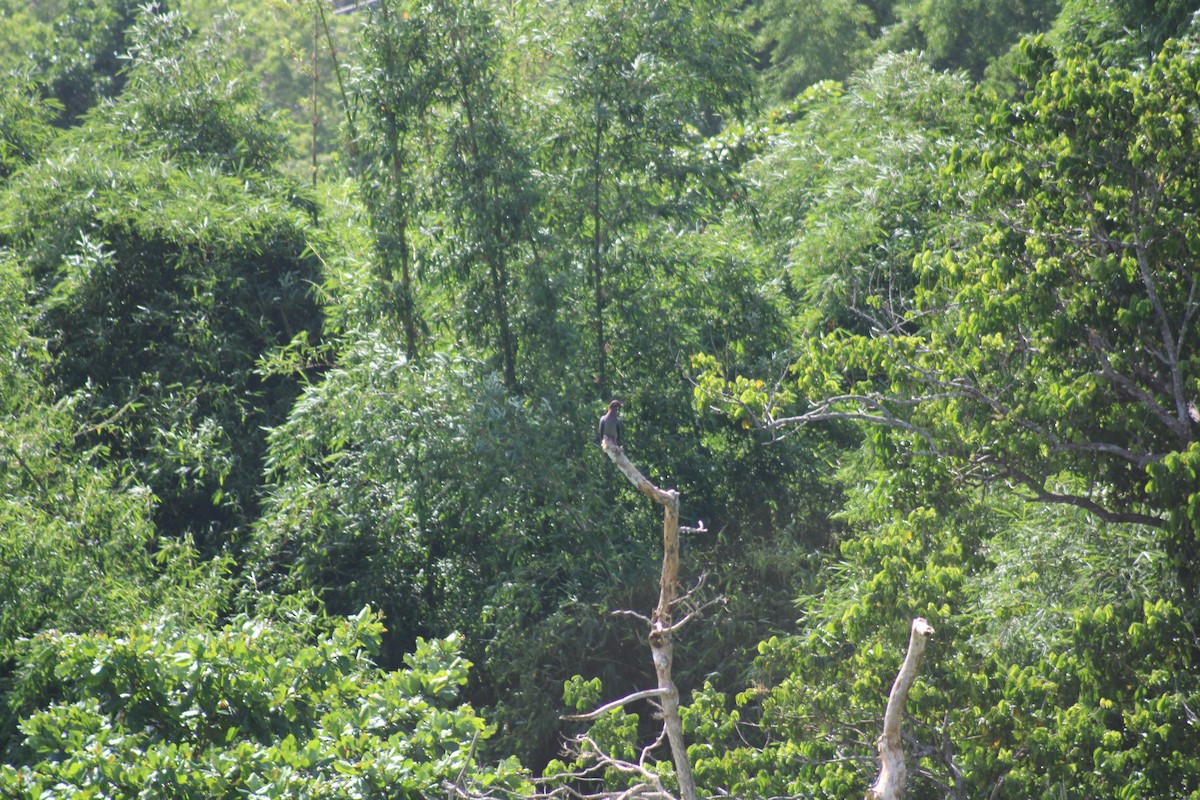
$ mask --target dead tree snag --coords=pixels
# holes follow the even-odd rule
[[[622,448],[609,438],[605,438],[601,444],[603,450],[634,486],[664,509],[663,540],[663,559],[661,572],[659,601],[650,622],[649,641],[658,684],[656,694],[661,705],[667,739],[671,749],[682,800],[696,800],[696,789],[684,740],[679,705],[679,694],[672,678],[673,647],[671,634],[687,620],[673,623],[672,612],[676,597],[679,567],[679,495],[676,490],[661,490],[648,480],[626,457]]]
[[[912,623],[907,654],[891,690],[885,713],[883,731],[878,741],[880,772],[876,781],[866,794],[866,800],[902,800],[905,791],[906,777],[906,767],[901,738],[901,724],[908,695],[917,675],[920,660],[933,629],[924,618],[915,618]]]

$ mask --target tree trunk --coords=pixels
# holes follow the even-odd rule
[[[867,791],[866,800],[900,800],[904,797],[906,780],[906,767],[901,738],[901,724],[908,695],[917,675],[920,660],[933,628],[922,618],[915,618],[912,623],[907,654],[891,690],[884,718],[883,731],[878,741],[880,772],[875,784]]]
[[[684,739],[679,706],[679,694],[672,678],[673,646],[672,639],[672,609],[675,599],[678,579],[679,557],[679,493],[674,490],[662,490],[652,484],[625,456],[622,448],[606,437],[602,442],[602,449],[637,489],[664,508],[663,553],[659,600],[651,621],[649,640],[658,683],[665,727],[674,762],[682,800],[696,800],[697,794]]]
[[[593,298],[593,323],[595,338],[597,373],[595,378],[598,395],[602,400],[608,397],[607,376],[607,340],[604,321],[606,301],[606,295],[604,286],[603,241],[602,187],[603,179],[602,161],[604,128],[601,104],[597,95],[595,106],[595,119],[596,127],[592,158],[593,181],[592,216],[592,243],[591,263]]]
[[[487,217],[477,208],[475,214],[482,219],[489,218],[490,236],[485,234],[482,238],[491,240],[486,252],[485,260],[489,269],[493,311],[497,327],[504,385],[511,391],[517,391],[516,370],[516,343],[510,329],[508,310],[507,236],[502,232],[500,222],[491,217],[491,205],[497,203],[498,193],[494,175],[483,167],[480,154],[479,135],[467,67],[463,60],[466,55],[459,49],[458,70],[460,99],[467,122],[469,152],[473,162],[468,170],[474,180],[479,197],[487,199],[489,205]]]

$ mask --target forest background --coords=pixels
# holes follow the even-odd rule
[[[348,14],[320,2],[0,0],[0,753],[0,793],[7,797],[435,796],[534,795],[575,766],[562,741],[584,732],[596,748],[643,764],[673,792],[674,771],[649,704],[625,706],[584,725],[561,716],[653,685],[643,627],[621,612],[653,608],[661,549],[656,508],[625,483],[595,443],[595,422],[613,396],[624,401],[625,452],[658,484],[679,489],[686,520],[681,581],[707,613],[677,634],[675,669],[695,779],[705,797],[862,797],[875,773],[875,739],[914,616],[936,629],[907,706],[910,798],[1200,798],[1200,443],[1200,288],[1200,77],[1193,10],[1181,0],[762,0],[732,5],[714,0],[385,0]],[[613,772],[580,792],[624,789],[637,779]]]

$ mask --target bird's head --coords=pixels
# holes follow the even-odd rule
[[[622,405],[621,401],[615,399],[610,402],[609,406],[609,410],[615,410],[621,407]]]

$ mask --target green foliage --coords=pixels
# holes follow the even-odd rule
[[[537,197],[532,184],[530,150],[519,142],[512,118],[514,91],[500,72],[503,44],[491,15],[478,5],[460,4],[436,11],[449,27],[449,36],[456,44],[449,65],[452,99],[458,107],[448,120],[439,172],[447,200],[446,250],[452,283],[459,283],[459,306],[464,314],[457,326],[478,342],[491,342],[507,387],[516,391],[519,319],[515,313],[521,285],[518,255],[528,260],[533,210]]]
[[[611,492],[601,488],[596,459],[579,459],[580,428],[562,423],[547,406],[511,398],[499,376],[464,358],[434,354],[420,364],[407,361],[397,345],[374,336],[346,349],[339,366],[300,400],[287,423],[272,434],[270,460],[274,485],[263,520],[256,528],[252,568],[264,588],[319,592],[335,613],[371,599],[392,622],[384,659],[394,662],[416,637],[455,628],[471,633],[470,645],[490,681],[521,681],[508,691],[537,704],[537,717],[529,713],[521,724],[545,725],[554,712],[545,687],[561,681],[563,666],[533,658],[550,647],[541,637],[553,637],[567,666],[601,643],[567,637],[562,626],[592,625],[590,605],[639,572],[649,541],[613,537],[607,531],[638,528],[625,504],[610,504]],[[590,443],[592,422],[583,429]]]
[[[698,781],[710,791],[834,797],[863,793],[875,774],[875,740],[912,617],[922,615],[936,627],[904,720],[912,797],[979,796],[1013,797],[1184,796],[1196,789],[1196,766],[1190,759],[1196,733],[1184,719],[1200,688],[1192,678],[1179,679],[1195,660],[1190,630],[1177,605],[1159,594],[1173,592],[1165,554],[1149,531],[1108,526],[1079,512],[962,496],[932,484],[923,489],[926,506],[876,460],[848,464],[845,477],[857,481],[845,516],[852,529],[825,567],[821,591],[800,597],[803,634],[762,643],[753,687],[732,699],[709,688],[695,696],[686,717]]]
[[[143,17],[130,33],[126,91],[108,116],[115,117],[123,142],[162,146],[170,159],[189,165],[197,162],[229,172],[272,170],[284,154],[281,130],[265,113],[255,87],[239,75],[241,68],[230,56],[231,44],[217,34],[196,38],[177,12]]]
[[[220,503],[227,485],[234,515],[245,512],[258,472],[256,450],[261,444],[260,426],[279,417],[290,392],[286,380],[261,381],[252,372],[260,354],[312,325],[313,310],[304,281],[316,272],[306,253],[304,217],[268,187],[258,199],[243,194],[244,181],[207,172],[184,172],[161,160],[114,158],[100,147],[24,174],[13,185],[24,213],[14,245],[34,279],[38,312],[36,330],[49,337],[55,358],[52,375],[59,392],[81,391],[92,421],[85,439],[112,447],[114,456],[137,459],[143,477],[167,503],[168,528],[179,530],[214,516],[202,507]]]
[[[634,294],[660,273],[656,237],[668,233],[652,222],[658,218],[682,227],[698,222],[695,207],[686,202],[700,162],[687,156],[725,118],[740,115],[750,104],[753,79],[746,57],[747,37],[735,28],[725,3],[602,3],[572,9],[550,77],[553,105],[546,110],[535,134],[547,144],[537,153],[537,168],[549,178],[544,193],[551,200],[538,221],[556,236],[557,258],[570,281],[565,312],[591,373],[579,372],[598,399],[606,399],[617,384],[609,368],[610,353],[635,352],[610,326],[625,315],[656,306],[633,303]]]
[[[644,777],[629,769],[604,767],[603,762],[615,759],[626,764],[638,764],[656,775],[670,791],[679,791],[673,779],[673,767],[669,761],[646,761],[654,748],[643,749],[643,744],[639,742],[639,717],[622,706],[607,712],[587,724],[585,733],[575,740],[578,746],[569,762],[557,758],[548,763],[543,772],[546,783],[551,786],[559,782],[569,785],[586,785],[603,792],[617,794],[646,786]],[[590,712],[597,704],[603,686],[599,679],[584,681],[578,674],[564,683],[564,702],[582,712]]]
[[[913,260],[952,229],[951,205],[940,203],[944,192],[934,168],[971,129],[970,108],[953,100],[969,90],[963,78],[934,72],[917,56],[884,56],[870,69],[858,74],[844,92],[828,84],[808,90],[758,159],[746,168],[758,190],[747,204],[753,215],[730,215],[720,230],[723,236],[753,237],[762,249],[756,254],[757,270],[778,277],[780,300],[794,311],[792,326],[802,335],[821,337],[809,356],[811,364],[793,371],[792,380],[767,380],[742,374],[761,374],[761,365],[749,363],[741,353],[695,355],[690,363],[696,379],[694,398],[697,408],[706,408],[716,396],[730,398],[726,412],[743,427],[759,426],[804,402],[805,393],[837,391],[836,374],[858,374],[846,353],[832,344],[848,331],[868,337],[882,315],[903,313],[919,280],[913,269]]]
[[[345,52],[351,48],[353,32],[358,28],[357,14],[333,15],[331,3],[322,4],[315,1],[287,3],[261,3],[250,0],[172,0],[171,5],[201,37],[215,36],[228,44],[234,60],[240,65],[237,82],[254,86],[264,107],[277,117],[288,138],[286,172],[316,182],[319,176],[328,175],[336,179],[342,168],[343,139],[338,130],[342,114],[342,86]]]
[[[437,358],[427,367],[415,366],[381,340],[368,340],[344,352],[339,366],[299,401],[288,423],[271,434],[271,459],[277,487],[258,535],[263,563],[285,569],[298,586],[329,587],[325,598],[334,610],[354,605],[372,596],[405,639],[434,630],[471,605],[469,593],[482,587],[467,579],[468,563],[498,555],[476,538],[507,524],[484,503],[473,502],[462,491],[493,491],[478,480],[492,481],[502,462],[523,457],[521,449],[533,444],[519,405],[505,397],[500,385],[480,377],[469,362]],[[492,460],[491,468],[471,469],[481,460]],[[476,486],[461,484],[464,468]]]
[[[381,672],[370,662],[383,628],[377,616],[366,610],[336,623],[329,635],[314,637],[312,623],[239,616],[219,630],[191,630],[170,617],[133,627],[119,636],[47,633],[35,642],[37,657],[52,669],[64,692],[61,700],[29,716],[22,724],[27,767],[2,767],[0,785],[15,797],[38,797],[52,787],[56,796],[136,797],[147,793],[200,798],[250,793],[266,797],[324,796],[359,797],[384,793],[415,797],[442,791],[443,782],[455,782],[467,789],[516,790],[524,786],[521,771],[514,762],[484,768],[473,763],[476,741],[493,733],[468,705],[454,705],[469,665],[458,653],[457,639],[418,643],[402,671]]]
[[[25,78],[10,74],[0,76],[0,181],[5,180],[20,166],[31,161],[43,151],[54,135],[50,124],[56,112],[55,103],[42,99],[34,84]]]
[[[492,357],[483,364],[425,349],[413,360],[402,318],[403,354],[392,351],[389,320],[367,319],[381,333],[358,333],[330,383],[312,391],[278,441],[273,511],[257,532],[266,564],[293,565],[283,586],[316,588],[338,610],[369,600],[382,603],[395,626],[391,647],[450,626],[475,632],[488,694],[504,703],[496,719],[530,734],[524,747],[542,747],[556,711],[549,689],[607,647],[627,651],[633,636],[591,618],[597,609],[632,605],[652,542],[653,517],[613,483],[593,450],[581,455],[600,411],[587,401],[597,392],[594,272],[595,245],[608,270],[601,305],[622,311],[605,315],[605,358],[630,403],[641,458],[684,485],[693,513],[721,525],[722,535],[696,544],[704,564],[721,564],[751,536],[763,554],[746,573],[725,575],[730,585],[754,587],[756,575],[788,571],[804,560],[797,542],[822,538],[815,502],[788,496],[764,509],[744,494],[742,486],[811,482],[813,460],[796,449],[765,455],[722,430],[706,431],[687,410],[688,384],[670,367],[691,341],[735,345],[758,357],[770,348],[780,317],[744,262],[706,249],[706,241],[686,229],[710,218],[737,188],[734,172],[759,132],[735,132],[716,144],[702,134],[720,124],[715,112],[741,110],[751,87],[742,37],[719,8],[606,8],[553,20],[575,45],[543,40],[547,65],[523,99],[500,54],[510,43],[475,3],[443,3],[377,13],[367,24],[363,68],[356,70],[358,144],[372,154],[403,146],[399,161],[371,161],[359,175],[374,229],[390,225],[392,247],[377,250],[397,267],[376,283],[382,295],[402,279],[404,248],[409,248],[412,286],[432,342],[441,323],[460,348],[467,342]],[[753,634],[731,622],[704,644],[706,664],[752,645]],[[766,626],[788,598],[761,590],[744,602]],[[640,653],[604,676],[623,686],[645,672]],[[745,473],[720,467],[716,452],[749,466]],[[767,534],[776,522],[790,531],[782,545]],[[603,178],[599,202],[588,176]]]
[[[362,23],[343,60],[347,154],[356,180],[298,191],[293,152],[315,77],[318,108],[331,108],[335,67],[312,2],[227,16],[215,0],[184,0],[171,11],[74,0],[18,6],[0,0],[0,69],[21,68],[0,99],[0,657],[5,709],[0,795],[428,795],[460,776],[472,791],[529,791],[514,764],[477,767],[496,753],[523,752],[540,768],[557,748],[561,687],[577,710],[650,684],[641,630],[606,612],[653,605],[660,520],[592,445],[596,417],[613,394],[623,399],[628,453],[656,481],[681,490],[685,518],[708,526],[683,541],[684,584],[703,572],[726,609],[678,637],[675,667],[696,773],[706,794],[860,797],[875,772],[874,739],[913,615],[936,627],[905,721],[912,797],[1171,797],[1197,795],[1195,521],[1200,511],[1194,332],[1196,54],[1165,37],[1188,30],[1190,10],[1173,2],[1068,3],[1052,34],[994,61],[1021,32],[1049,26],[1055,3],[767,1],[745,8],[770,68],[766,94],[796,99],[757,120],[741,120],[760,98],[747,34],[725,2],[494,3],[487,0],[393,1],[331,22],[335,36]],[[597,747],[636,760],[656,724],[642,706],[611,712],[587,727]],[[303,613],[315,594],[336,615],[381,608],[328,626]],[[468,674],[457,645],[424,641],[456,629],[477,669]],[[504,737],[454,699],[463,686]],[[593,788],[626,790],[630,778],[609,772]],[[671,765],[655,750],[649,764],[672,787]],[[970,87],[987,70],[999,100]]]
[[[0,605],[0,641],[7,643],[51,625],[71,630],[107,627],[127,617],[145,601],[154,571],[148,550],[155,534],[151,523],[152,495],[105,466],[95,451],[80,455],[73,451],[72,432],[76,421],[66,408],[47,406],[28,400],[12,403],[12,414],[4,422],[4,442],[0,450],[0,479],[5,484],[0,509],[4,571]]]
[[[64,126],[74,124],[87,112],[103,100],[117,97],[125,83],[122,60],[128,47],[130,30],[138,19],[158,14],[158,4],[145,4],[136,0],[69,0],[53,22],[53,38],[45,49],[35,55],[37,74],[62,108],[57,124]]]
[[[1,0],[0,5],[0,73],[7,76],[29,70],[31,60],[31,54],[47,50],[53,33],[50,25],[46,19],[37,13],[41,8],[41,4],[33,8],[16,0]]]
[[[934,72],[918,56],[883,56],[869,69],[857,74],[845,89],[829,83],[811,88],[782,116],[761,155],[746,166],[747,182],[754,187],[744,207],[731,209],[715,232],[717,241],[753,242],[753,267],[768,279],[799,330],[813,332],[837,328],[866,332],[877,308],[905,305],[917,280],[912,268],[913,258],[930,246],[954,223],[937,177],[936,165],[944,162],[948,148],[968,136],[972,125],[970,109],[956,100],[969,90],[963,77]],[[721,358],[732,373],[750,366]]]
[[[780,160],[791,164],[786,180],[769,195],[769,213],[796,220],[780,249],[786,255],[785,270],[804,306],[799,314],[807,325],[864,330],[871,324],[863,309],[904,303],[916,282],[911,263],[951,221],[942,202],[936,169],[950,147],[970,131],[969,109],[957,101],[969,88],[961,77],[935,72],[916,56],[884,56],[849,82],[846,95],[812,107],[783,146],[772,153],[769,169]],[[845,135],[851,126],[858,129],[852,138]]]
[[[1059,0],[1047,0],[986,2],[982,0],[908,0],[897,4],[898,23],[881,38],[881,45],[892,51],[916,47],[927,53],[931,61],[940,68],[967,70],[976,78],[981,77],[991,62],[1002,56],[1024,36],[1045,32],[1055,20],[1061,4]]]
[[[773,91],[786,100],[795,97],[807,88],[823,80],[843,80],[868,61],[873,35],[878,30],[877,21],[870,5],[852,0],[827,0],[797,3],[792,0],[757,0],[749,11],[751,23],[757,31],[757,43],[761,51],[769,54],[771,69],[769,81]]]
[[[978,80],[1024,36],[1046,32],[1059,16],[1060,0],[1036,0],[1032,2],[965,0],[823,0],[817,3],[792,0],[757,0],[746,9],[747,23],[756,33],[761,60],[770,64],[765,73],[771,94],[788,101],[822,80],[846,81],[880,55],[920,52],[938,69],[965,71]],[[1093,10],[1104,3],[1077,3],[1083,10]]]
[[[696,743],[698,780],[731,793],[832,797],[863,793],[874,773],[873,742],[911,618],[924,615],[937,631],[908,707],[910,796],[1184,797],[1198,790],[1191,708],[1200,688],[1191,677],[1194,660],[1194,533],[1187,519],[1196,490],[1189,396],[1170,387],[1194,385],[1194,348],[1184,336],[1194,313],[1193,277],[1181,264],[1189,229],[1176,209],[1191,205],[1194,60],[1183,45],[1171,45],[1143,71],[1106,68],[1086,51],[1057,56],[1035,42],[1026,46],[1018,77],[1029,88],[1020,101],[986,109],[987,137],[970,150],[948,139],[931,145],[934,158],[952,156],[953,191],[971,196],[971,217],[992,222],[981,229],[930,213],[931,203],[955,196],[932,183],[918,207],[927,237],[898,262],[899,283],[857,279],[845,296],[848,317],[802,317],[803,355],[779,386],[725,372],[722,359],[699,357],[701,403],[721,395],[734,418],[786,426],[829,419],[872,419],[859,459],[843,459],[849,529],[816,592],[801,596],[803,634],[762,644],[758,685],[735,701],[709,691],[696,698],[715,742]],[[862,223],[829,230],[845,202],[821,204],[810,191],[778,213],[814,221],[792,247],[825,257],[864,238]],[[974,482],[1015,486],[1014,493],[968,492]],[[1077,507],[1016,510],[1020,498]],[[731,727],[752,745],[727,748]],[[906,187],[911,163],[887,180]],[[821,169],[839,169],[837,149]],[[1143,521],[1161,529],[1103,523]],[[807,273],[808,280],[837,272],[825,268]],[[861,168],[853,148],[848,168]]]
[[[468,0],[437,0],[427,3],[381,3],[364,28],[358,64],[349,72],[352,95],[347,124],[355,172],[372,228],[377,275],[374,304],[403,329],[408,357],[414,358],[430,333],[431,322],[450,326],[471,344],[491,351],[510,391],[518,388],[517,360],[522,329],[522,277],[530,256],[531,220],[537,198],[531,176],[530,147],[519,141],[515,118],[515,90],[503,59],[505,39],[487,4]]]
[[[606,505],[612,494],[600,488],[594,462],[577,458],[581,432],[558,421],[549,408],[510,397],[498,375],[463,357],[435,355],[420,365],[407,361],[395,345],[373,336],[346,350],[339,366],[300,400],[288,422],[271,435],[271,462],[275,485],[266,515],[256,531],[256,568],[262,579],[281,571],[284,584],[301,590],[322,589],[331,609],[342,609],[372,598],[391,620],[390,658],[420,635],[460,627],[490,640],[494,648],[528,652],[528,642],[503,642],[504,631],[521,631],[569,596],[589,597],[592,587],[608,587],[613,573],[634,569],[647,541],[607,541],[598,532],[626,520],[627,510]]]
[[[0,238],[31,282],[32,330],[47,339],[54,359],[47,373],[57,395],[78,394],[77,412],[87,421],[78,444],[106,446],[112,459],[128,459],[138,479],[163,501],[157,509],[159,523],[170,532],[192,531],[204,549],[223,546],[232,528],[253,515],[265,426],[281,419],[294,393],[295,377],[260,377],[253,372],[260,356],[300,335],[316,342],[320,328],[309,287],[319,273],[311,251],[308,206],[288,183],[264,171],[278,152],[272,127],[251,108],[248,95],[224,80],[217,52],[204,43],[183,40],[176,17],[153,16],[138,31],[126,94],[105,113],[59,138],[45,156],[12,177],[4,201]]]
[[[1198,358],[1186,332],[1196,308],[1195,279],[1185,268],[1192,234],[1182,210],[1195,203],[1193,146],[1195,62],[1176,44],[1144,71],[1107,70],[1086,54],[1074,54],[1057,65],[1049,53],[1028,59],[1026,80],[1034,87],[1022,101],[995,109],[989,116],[989,139],[977,149],[951,148],[957,185],[974,196],[973,216],[996,220],[984,232],[951,225],[941,235],[964,235],[977,245],[939,252],[935,246],[916,250],[909,286],[888,282],[851,301],[850,310],[867,324],[865,330],[812,331],[793,370],[796,405],[762,410],[777,419],[793,411],[792,423],[832,418],[870,419],[893,428],[906,451],[935,456],[960,480],[1019,486],[1033,500],[1074,504],[1113,521],[1137,521],[1171,528],[1178,566],[1187,572],[1195,539],[1182,498],[1195,493],[1188,466],[1195,427],[1188,408]],[[726,386],[724,375],[710,368],[710,392]],[[1151,472],[1179,477],[1157,483]],[[1139,354],[1159,353],[1147,363]]]
[[[414,238],[424,212],[429,208],[428,186],[421,180],[421,167],[430,150],[430,116],[448,91],[450,53],[443,18],[446,5],[383,0],[370,12],[369,23],[363,27],[358,58],[349,73],[350,107],[346,110],[350,152],[354,158],[353,168],[368,214],[373,236],[381,306],[388,318],[399,323],[404,333],[407,358],[416,358],[426,330],[423,311],[417,304],[416,268],[422,254],[415,250]]]
[[[1197,201],[1194,164],[1197,62],[1187,45],[1171,44],[1147,68],[1130,71],[1106,68],[1087,52],[1071,53],[1058,63],[1032,58],[1031,95],[990,117],[993,137],[1010,141],[981,155],[977,163],[986,173],[976,208],[1020,209],[1003,228],[996,227],[971,254],[946,263],[942,283],[956,293],[955,335],[984,343],[986,350],[1014,365],[1001,371],[1025,389],[1006,395],[986,390],[1003,404],[992,409],[1029,432],[1013,431],[1011,469],[1041,482],[1056,471],[1070,470],[1108,488],[1108,503],[1144,512],[1172,529],[1180,565],[1191,561],[1195,537],[1188,512],[1187,468],[1197,429],[1188,408],[1200,360],[1187,332],[1196,311],[1195,278],[1188,266],[1195,236],[1185,211]],[[1040,449],[1044,465],[1036,470],[1024,458]],[[1159,484],[1153,476],[1175,475]]]
[[[1086,0],[1065,0],[1062,11],[1049,34],[1062,45],[1084,44],[1107,60],[1126,66],[1149,61],[1160,51],[1169,38],[1194,38],[1197,32],[1194,6],[1178,0],[1108,0],[1101,2]]]
[[[164,545],[157,541],[153,524],[154,495],[121,467],[110,462],[104,447],[79,448],[78,443],[88,433],[78,414],[78,397],[52,403],[34,377],[46,360],[41,344],[24,329],[29,314],[23,303],[27,285],[11,258],[0,259],[0,347],[9,357],[0,362],[0,612],[0,687],[5,697],[0,716],[0,751],[9,752],[14,741],[16,719],[46,699],[49,689],[41,673],[21,666],[22,639],[50,630],[71,631],[112,630],[141,615],[148,608],[173,609],[190,618],[206,619],[223,608],[223,562],[195,565],[196,553],[186,544]]]

